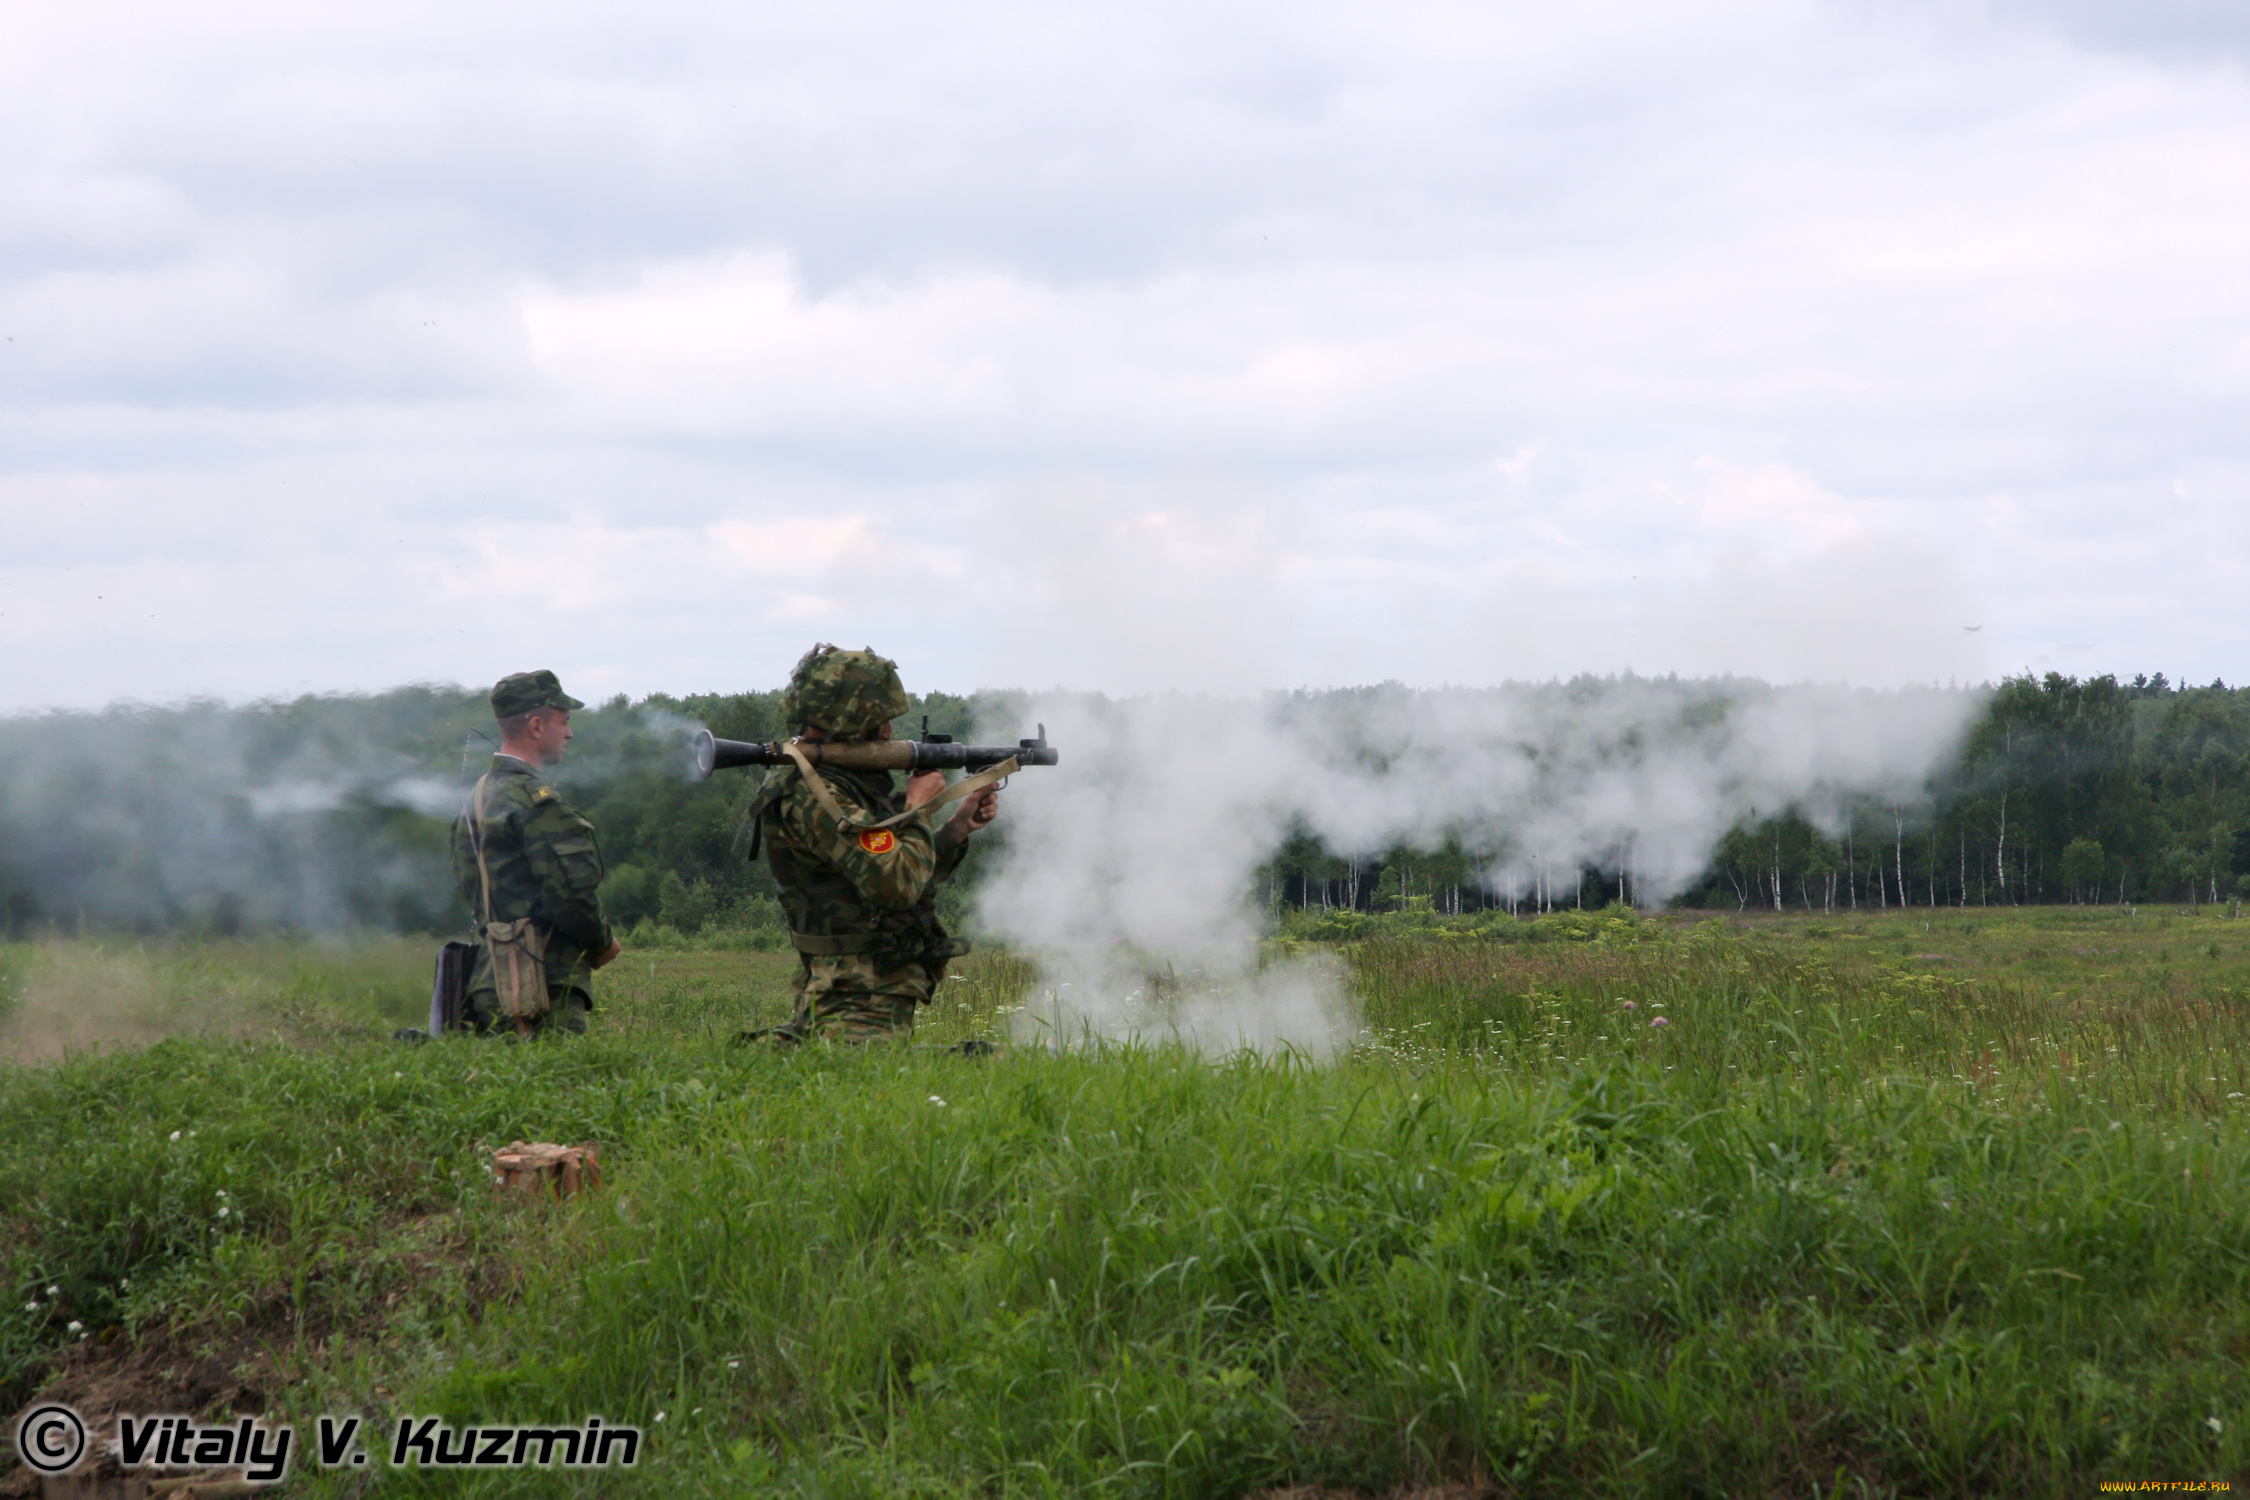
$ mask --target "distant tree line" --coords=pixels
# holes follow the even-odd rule
[[[1853,806],[1842,828],[1822,830],[1792,811],[1729,831],[1704,879],[1681,898],[1691,905],[1829,910],[2157,901],[2218,902],[2240,897],[2250,883],[2250,694],[2216,681],[2206,688],[2175,687],[2162,676],[2077,678],[2053,673],[2006,678],[1992,694],[1954,763],[1941,769],[1917,801]]]
[[[449,869],[449,827],[497,745],[485,692],[418,685],[371,696],[321,696],[239,706],[203,702],[160,708],[140,706],[0,718],[0,935],[19,938],[39,931],[233,934],[277,930],[457,931],[469,923]],[[685,776],[687,733],[701,723],[725,738],[779,738],[778,691],[594,704],[572,716],[577,737],[554,779],[595,824],[609,870],[604,902],[617,923],[657,922],[691,934],[713,923],[778,920],[769,876],[745,857],[743,815],[762,773],[724,772],[703,784]],[[972,714],[968,699],[939,694],[919,699],[901,726],[964,735]]]
[[[35,931],[456,930],[467,923],[447,865],[447,826],[492,747],[490,713],[482,692],[419,686],[366,697],[319,696],[239,707],[207,703],[0,718],[0,929],[16,937]],[[1911,798],[1855,803],[1821,825],[1790,808],[1734,826],[1678,901],[1707,908],[1838,911],[2070,902],[2225,901],[2250,890],[2250,693],[2225,686],[2051,675],[2010,677],[1990,692],[1958,755]],[[686,735],[695,724],[736,740],[781,737],[778,691],[603,702],[574,716],[578,737],[556,779],[596,824],[610,870],[604,902],[620,924],[657,923],[683,932],[776,921],[775,892],[762,864],[747,860],[745,812],[762,773],[725,772],[700,785],[681,773]],[[1273,853],[1255,893],[1270,907],[1378,912],[1410,906],[1447,914],[1597,905],[1642,897],[1620,869],[1552,869],[1509,895],[1494,891],[1475,852],[1458,844],[1341,854],[1299,837]],[[979,701],[938,693],[916,699],[900,730],[969,735]],[[981,840],[947,898],[955,913],[1006,839],[1005,823]]]
[[[17,938],[35,930],[234,933],[272,929],[325,930],[355,926],[416,930],[453,925],[444,810],[458,785],[465,725],[476,721],[481,694],[411,686],[373,697],[312,697],[240,707],[211,702],[0,718],[0,929]]]
[[[1917,795],[1893,801],[1857,800],[1824,827],[1792,808],[1736,825],[1723,837],[1706,871],[1675,898],[1675,905],[1742,910],[1843,910],[2148,901],[2219,902],[2250,893],[2250,689],[2174,686],[2163,675],[2080,679],[2051,673],[2007,678],[1991,693],[1954,761],[1937,769]],[[1345,858],[1301,837],[1286,844],[1263,873],[1260,895],[1271,906],[1387,911],[1413,904],[1438,912],[1590,906],[1637,898],[1623,870],[1593,866],[1551,874],[1510,897],[1489,888],[1478,859],[1456,844]]]

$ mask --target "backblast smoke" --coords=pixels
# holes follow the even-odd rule
[[[993,725],[1043,718],[1064,759],[1056,774],[1012,786],[1006,851],[977,908],[984,928],[1041,957],[1045,981],[1022,1022],[1033,1035],[1176,1036],[1210,1050],[1285,1045],[1324,1054],[1352,1036],[1355,1025],[1331,966],[1257,963],[1256,872],[1289,837],[1311,836],[1340,858],[1455,844],[1472,857],[1480,884],[1497,897],[1571,899],[1584,867],[1620,874],[1637,905],[1660,904],[1701,873],[1726,830],[1744,818],[1793,808],[1818,825],[1838,827],[1853,799],[1920,800],[1926,776],[1957,744],[1978,697],[1966,691],[1890,690],[1629,678],[1416,692],[1398,687],[1239,699],[1169,696],[1116,700],[1067,693],[1009,699],[987,715]]]

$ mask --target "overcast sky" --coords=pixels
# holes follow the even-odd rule
[[[581,696],[773,686],[815,638],[890,651],[916,688],[1438,684],[1630,669],[1884,683],[2047,669],[2250,677],[2250,5],[2173,0],[1990,3],[1134,4],[33,4],[0,7],[0,709],[459,682],[549,665]]]

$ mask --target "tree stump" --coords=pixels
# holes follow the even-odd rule
[[[493,1153],[495,1190],[503,1195],[566,1197],[600,1188],[601,1176],[596,1145],[590,1141],[572,1147],[549,1143],[527,1143],[519,1140]]]

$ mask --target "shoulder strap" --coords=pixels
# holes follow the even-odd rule
[[[879,822],[870,822],[846,815],[824,777],[814,768],[796,739],[783,743],[783,750],[797,766],[824,811],[845,828],[870,831],[888,828],[922,812],[981,791],[1020,770],[1018,762],[1013,758],[950,786],[936,798]]]
[[[779,789],[775,783],[773,773],[769,771],[767,779],[761,781],[742,817],[733,841],[735,856],[755,862],[761,853],[764,818],[777,802]]]
[[[490,772],[480,778],[475,788],[471,824],[472,843],[476,853],[483,901],[485,925],[489,928],[493,920],[489,873],[484,848],[483,834],[485,792]]]

